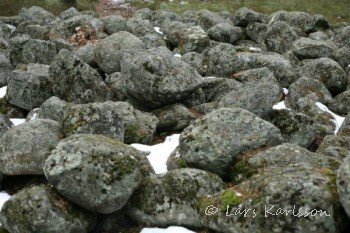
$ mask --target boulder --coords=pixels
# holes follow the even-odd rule
[[[203,56],[200,54],[196,52],[190,52],[185,54],[180,58],[184,61],[189,64],[198,71],[199,74],[202,75],[204,74],[203,60]]]
[[[84,208],[94,212],[106,214],[114,212],[122,208],[139,185],[143,177],[143,172],[151,167],[149,163],[145,168],[143,163],[148,162],[145,156],[133,148],[120,142],[101,135],[83,135],[74,135],[61,141],[57,147],[46,160],[44,167],[45,175],[48,180],[58,191],[62,195],[68,199]]]
[[[349,175],[350,167],[350,158],[349,156],[344,159],[344,160],[339,169],[337,173],[336,179],[337,185],[336,187],[338,191],[339,201],[340,199],[341,204],[348,216],[350,216],[350,183],[349,185],[350,177],[350,173]]]
[[[103,103],[96,103],[76,105],[68,106],[66,109],[63,122],[63,135],[68,136],[74,134],[100,134],[128,143],[140,143],[149,144],[153,139],[154,134],[156,130],[158,119],[149,113],[144,113],[133,108],[133,106],[125,102],[114,102],[108,101]]]
[[[188,64],[182,61],[180,58],[174,57],[172,53],[165,47],[160,47],[158,48],[152,48],[146,51],[142,50],[137,50],[131,51],[125,54],[121,63],[121,74],[124,81],[124,86],[128,96],[137,100],[137,101],[150,108],[155,108],[184,100],[188,97],[202,85],[202,78],[195,69]]]
[[[19,13],[19,15],[23,21],[27,21],[34,20],[42,21],[46,23],[48,23],[55,20],[56,18],[53,14],[40,7],[37,6],[33,6],[29,8],[22,8]]]
[[[330,101],[328,106],[330,110],[340,115],[347,115],[350,111],[350,90],[346,90],[348,91],[345,91],[336,96],[335,98]]]
[[[266,34],[269,28],[269,25],[261,23],[255,22],[254,23],[250,23],[246,28],[245,30],[248,37],[257,43],[264,43],[266,36]]]
[[[333,41],[340,47],[346,47],[350,48],[350,43],[348,39],[350,35],[350,26],[344,26],[346,27],[341,27],[335,30],[334,29],[334,34]]]
[[[27,37],[15,37],[10,40],[10,55],[11,65],[15,66],[20,63],[26,64],[31,63],[50,64],[54,60],[56,53],[56,46],[54,43],[47,41],[35,39],[31,39]]]
[[[104,24],[106,32],[110,35],[116,33],[116,32],[125,31],[126,25],[126,19],[121,16],[117,15],[112,15],[101,18],[101,20]]]
[[[235,13],[234,18],[234,24],[241,27],[246,27],[251,23],[258,22],[260,23],[265,21],[265,18],[263,14],[259,13],[245,7],[241,7],[243,8],[239,8]]]
[[[80,59],[82,61],[87,64],[91,66],[96,66],[95,57],[94,52],[95,46],[91,44],[87,44],[77,49],[74,53],[74,55]]]
[[[11,122],[9,118],[1,113],[0,114],[0,140],[1,138],[5,132],[12,128],[13,127],[13,123]]]
[[[64,114],[66,108],[68,104],[64,101],[54,96],[45,101],[40,107],[38,111],[38,114],[39,118],[48,119],[50,119],[58,122],[61,123],[63,122]]]
[[[53,87],[53,91],[56,97],[57,97],[68,102],[78,103],[101,102],[107,100],[110,96],[110,91],[97,71],[95,70],[68,51],[69,50],[62,49],[59,53],[55,60],[50,67],[50,77],[52,77],[55,83]]]
[[[31,110],[39,107],[42,103],[53,95],[52,86],[53,88],[53,82],[52,78],[48,76],[44,73],[27,71],[16,70],[11,73],[9,78],[6,96],[6,100],[11,104],[20,108],[27,110]]]
[[[6,86],[8,82],[9,77],[13,68],[10,62],[10,61],[4,54],[0,53],[0,87]]]
[[[296,56],[301,60],[306,59],[315,59],[325,57],[332,58],[335,52],[335,46],[331,44],[328,42],[306,38],[305,39],[304,37],[297,40],[293,43],[293,51]]]
[[[309,78],[316,79],[322,82],[332,94],[334,96],[346,90],[348,84],[350,80],[348,76],[339,64],[335,61],[329,58],[321,58],[317,59],[313,59],[303,60],[300,65],[299,69],[299,73],[301,76],[305,76]]]
[[[90,213],[74,205],[61,196],[52,188],[48,185],[41,185],[39,186],[32,186],[23,189],[10,198],[4,205],[2,209],[0,219],[1,223],[4,228],[12,233],[24,233],[47,232],[57,233],[62,232],[62,228],[66,233],[88,232],[93,228],[96,223],[96,215]]]
[[[226,20],[217,13],[204,9],[205,10],[199,10],[196,15],[197,15],[197,24],[205,30],[207,30],[217,24],[226,22]]]
[[[335,51],[334,58],[343,68],[345,68],[350,65],[350,47],[342,47]]]
[[[69,19],[69,18],[80,15],[79,11],[75,8],[74,7],[70,7],[70,8],[66,10],[61,12],[59,16],[60,19],[63,20]]]
[[[105,73],[110,74],[114,72],[117,72],[121,70],[121,62],[124,55],[130,53],[135,50],[144,50],[145,47],[141,40],[128,32],[123,31],[119,32],[113,34],[98,42],[95,46],[94,55],[95,53],[95,60],[98,65]]]
[[[179,151],[186,164],[190,167],[194,167],[209,171],[218,174],[224,178],[228,176],[230,166],[234,165],[234,161],[239,158],[242,154],[261,148],[274,146],[283,143],[283,138],[279,129],[270,123],[265,121],[246,110],[237,108],[236,109],[222,108],[212,112],[197,120],[184,130],[181,134]]]
[[[125,28],[127,30],[125,30],[138,37],[141,37],[153,32],[154,32],[154,29],[150,21],[148,20],[136,17],[137,18],[131,18],[126,21]]]
[[[350,156],[350,142],[349,137],[345,136],[335,135],[327,135],[323,140],[321,144],[318,148],[316,152],[319,154],[324,155],[337,160],[342,162],[345,158]]]
[[[223,23],[221,23],[217,24],[211,28],[207,31],[210,38],[210,39],[221,42],[226,43],[230,43],[232,44],[238,40],[244,37],[244,31],[239,27],[234,26],[231,24],[227,22]]]
[[[50,155],[51,151],[55,148],[61,138],[61,127],[59,123],[53,120],[41,119],[36,119],[12,128],[4,133],[0,141],[0,171],[5,174],[10,175],[39,175],[43,174],[42,168],[46,158]]]
[[[166,46],[166,41],[162,35],[163,34],[155,33],[150,33],[152,34],[148,34],[140,38],[141,40],[144,44],[147,49],[154,47],[157,47]]]
[[[149,177],[142,182],[138,190],[132,196],[128,206],[128,212],[130,216],[138,222],[148,225],[164,226],[175,225],[179,225],[191,227],[203,227],[197,208],[199,203],[200,197],[215,193],[219,191],[223,188],[223,181],[217,176],[207,172],[196,169],[186,169],[179,169],[167,172],[167,173]]]
[[[341,136],[350,136],[350,112],[345,118],[339,130],[338,134]]]

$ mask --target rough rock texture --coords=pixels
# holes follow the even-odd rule
[[[126,21],[126,31],[127,31],[138,37],[141,37],[146,35],[154,31],[150,21],[146,19],[139,18],[135,17],[137,18],[131,18]]]
[[[6,100],[11,104],[26,110],[31,110],[40,106],[42,103],[53,95],[52,86],[53,88],[53,80],[51,77],[44,75],[39,72],[34,73],[34,72],[16,70],[11,73],[8,83],[7,91],[6,96]]]
[[[299,71],[300,75],[305,76],[309,78],[316,79],[322,82],[333,95],[336,95],[346,90],[347,86],[349,82],[349,77],[342,68],[337,62],[329,58],[319,58],[321,59],[306,60],[302,61],[300,65]]]
[[[101,213],[111,213],[120,209],[124,206],[133,192],[139,185],[143,176],[142,169],[149,169],[149,167],[143,167],[143,161],[147,159],[135,149],[118,141],[99,135],[75,135],[61,141],[57,147],[47,159],[44,167],[45,175],[49,181],[58,191],[58,192],[71,201],[91,211]]]
[[[50,67],[50,77],[52,77],[55,84],[53,87],[53,91],[56,96],[63,100],[70,102],[78,103],[101,102],[106,100],[109,98],[110,92],[103,80],[96,70],[95,70],[72,54],[69,50],[62,49],[59,53],[55,60]]]
[[[334,45],[324,41],[310,39],[308,38],[300,38],[293,43],[293,51],[294,53],[300,60],[305,59],[314,59],[318,58],[327,57],[332,58],[335,52],[335,47]]]
[[[345,119],[339,130],[339,135],[348,136],[350,136],[350,112],[345,118]]]
[[[81,60],[86,63],[90,65],[91,66],[96,66],[94,51],[95,46],[90,44],[87,44],[77,49],[74,54]]]
[[[118,32],[111,35],[100,41],[96,44],[94,52],[96,61],[98,65],[105,73],[109,74],[120,71],[121,67],[120,64],[124,55],[136,50],[144,50],[145,47],[141,40],[136,37],[129,32],[121,31],[123,32]]]
[[[13,127],[13,123],[11,122],[9,118],[1,113],[0,114],[0,138],[2,137],[4,133]]]
[[[185,54],[180,58],[184,61],[189,64],[198,71],[199,74],[202,75],[204,74],[204,69],[202,61],[203,61],[203,58],[201,54],[194,52],[190,52]]]
[[[147,225],[167,226],[170,225],[180,225],[192,227],[202,227],[200,216],[197,209],[198,207],[200,197],[215,193],[223,188],[223,183],[219,177],[213,174],[203,171],[195,169],[190,169],[185,168],[171,171],[167,173],[149,177],[142,182],[140,187],[133,195],[129,203],[128,212],[136,221],[141,222]]]
[[[40,118],[55,120],[56,121],[62,123],[64,115],[65,108],[67,107],[67,102],[64,101],[54,96],[48,99],[41,105],[39,111],[38,109],[38,114]]]
[[[350,111],[350,90],[348,90],[346,91],[341,93],[331,100],[328,106],[330,110],[338,114],[343,115],[347,115]]]
[[[349,173],[350,169],[350,157],[348,156],[349,157],[345,158],[338,171],[337,176],[337,188],[340,201],[342,205],[348,216],[350,216],[350,183],[349,185],[350,175]]]
[[[256,22],[263,22],[264,20],[264,16],[260,13],[254,11],[245,7],[239,9],[235,12],[234,21],[235,25],[239,26],[244,27],[248,26],[248,24]]]
[[[114,102],[109,101],[102,103],[96,103],[77,105],[68,106],[65,112],[63,123],[63,132],[66,137],[72,134],[100,134],[128,143],[134,143],[136,142],[149,144],[152,141],[158,121],[156,117],[149,113],[144,113],[133,108],[133,106],[125,102]]]
[[[350,142],[349,137],[336,135],[327,135],[323,140],[321,145],[317,148],[317,153],[336,159],[339,161],[343,161],[344,159],[345,158],[350,156]]]
[[[208,30],[208,34],[210,38],[216,41],[222,42],[225,43],[230,43],[232,44],[238,40],[244,37],[244,31],[239,27],[234,26],[231,24],[227,22],[223,23],[221,23],[217,24]]]
[[[10,62],[10,61],[4,54],[0,53],[0,87],[6,86],[7,85],[9,76],[13,68]]]
[[[218,174],[223,177],[227,176],[229,168],[240,155],[260,148],[274,146],[282,143],[283,139],[280,130],[270,123],[265,121],[244,109],[234,109],[222,108],[208,114],[197,120],[183,131],[180,138],[180,153],[186,164],[191,167],[195,167]]]
[[[61,137],[61,127],[59,123],[51,120],[41,119],[37,119],[12,128],[3,135],[0,141],[0,171],[5,174],[10,175],[20,175],[43,174],[42,166],[43,166],[45,160],[58,143]]]
[[[20,63],[26,64],[30,63],[34,63],[49,64],[54,60],[56,53],[56,46],[54,43],[47,41],[35,39],[31,39],[27,37],[15,37],[10,40],[10,55],[11,65],[15,66]]]
[[[22,8],[20,12],[19,11],[19,16],[25,21],[35,20],[47,22],[50,22],[56,19],[56,17],[51,13],[40,7],[34,6],[33,6],[29,8]]]
[[[202,78],[195,69],[183,61],[179,58],[174,57],[170,51],[163,47],[158,48],[152,48],[146,51],[133,51],[125,54],[121,63],[121,72],[125,83],[124,85],[128,96],[134,98],[138,101],[151,108],[158,107],[183,100],[200,87],[202,82]]]
[[[92,229],[96,223],[96,216],[72,204],[61,196],[52,188],[48,185],[42,185],[25,188],[14,195],[10,200],[6,202],[2,209],[0,217],[1,224],[9,231],[12,233],[28,233],[45,232],[60,233],[64,228],[64,232],[71,233],[85,233]]]
[[[232,233],[237,232],[245,233],[252,232],[296,232],[300,231],[305,232],[331,232],[333,233],[340,232],[344,229],[348,222],[342,209],[339,204],[339,200],[337,194],[335,175],[330,169],[317,167],[313,167],[308,165],[297,164],[286,168],[281,168],[267,169],[266,172],[259,174],[240,184],[215,195],[207,197],[203,197],[200,204],[200,210],[204,224],[215,231]],[[220,209],[218,212],[212,215],[208,216],[204,214],[206,209],[210,204]]]
[[[101,18],[101,20],[104,24],[106,32],[110,35],[117,32],[124,31],[126,27],[126,19],[118,15],[112,15],[108,16]]]

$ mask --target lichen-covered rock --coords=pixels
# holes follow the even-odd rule
[[[154,29],[150,21],[149,20],[136,17],[136,18],[134,17],[127,20],[125,26],[126,26],[125,31],[127,31],[138,37],[141,37],[146,35],[154,31]]]
[[[64,228],[64,232],[71,233],[87,233],[93,228],[96,223],[96,216],[72,204],[62,197],[52,188],[48,185],[42,185],[25,188],[14,195],[6,202],[2,208],[0,219],[2,226],[12,233],[32,233],[43,232],[60,233]]]
[[[332,170],[336,167],[332,166],[338,162],[329,157],[318,154],[311,152],[304,148],[294,144],[286,143],[262,151],[258,150],[244,155],[236,162],[232,169],[231,177],[235,183],[239,183],[262,171],[262,170],[270,168],[279,168],[283,167],[287,168],[292,164],[308,164],[312,166],[319,167],[327,167]]]
[[[91,66],[96,66],[95,57],[94,52],[95,46],[91,44],[87,44],[77,49],[74,53],[75,57],[76,56],[85,63],[86,63]]]
[[[10,40],[10,56],[11,64],[14,66],[20,63],[26,64],[31,63],[50,64],[54,60],[56,53],[56,46],[54,43],[47,41],[35,39],[31,39],[28,37],[15,37]]]
[[[181,104],[174,104],[158,109],[157,109],[153,112],[159,120],[159,122],[157,126],[157,131],[162,132],[166,131],[170,132],[174,132],[181,131],[197,118],[196,115],[183,105]]]
[[[19,13],[19,15],[22,19],[24,21],[36,20],[45,22],[47,23],[52,21],[56,19],[56,17],[51,13],[40,7],[36,6],[33,6],[29,8],[22,8]]]
[[[248,24],[256,22],[264,22],[264,18],[263,14],[259,13],[245,7],[241,7],[243,8],[239,8],[235,13],[234,20],[235,25],[239,26],[244,27],[248,26]]]
[[[165,41],[164,36],[158,33],[151,33],[139,38],[141,39],[141,40],[144,44],[147,49],[154,47],[157,47],[166,46],[166,39]]]
[[[0,87],[6,86],[8,82],[9,76],[11,72],[13,69],[12,65],[11,65],[10,61],[4,54],[0,53]]]
[[[59,123],[55,121],[44,119],[36,119],[26,123],[12,128],[4,133],[4,134],[0,140],[0,171],[5,174],[10,175],[32,175],[43,174],[42,168],[45,160],[58,143],[61,137],[61,127]]]
[[[156,25],[163,25],[161,24],[165,21],[180,21],[181,17],[176,13],[171,11],[163,10],[157,10],[153,12],[153,19]]]
[[[226,95],[232,91],[238,91],[243,85],[242,83],[236,80],[232,79],[223,79],[222,83],[219,84],[215,87],[212,90],[208,95],[207,97],[207,101],[211,101],[216,102],[215,106],[216,104],[217,106],[217,101],[218,101],[224,97]]]
[[[339,161],[343,161],[345,158],[350,156],[350,138],[346,136],[334,135],[327,135],[323,140],[321,144],[318,148],[316,152],[323,155],[336,159]]]
[[[5,132],[12,128],[13,127],[13,123],[11,122],[9,118],[1,113],[0,114],[0,140],[1,138]]]
[[[308,13],[304,12],[290,11],[292,12],[283,11],[279,11],[271,15],[271,19],[270,23],[274,22],[275,21],[283,21],[294,27],[300,28],[303,32],[307,33],[314,32],[314,31],[327,29],[330,27],[329,22],[321,15],[312,15]]]
[[[180,225],[192,227],[203,227],[198,210],[198,206],[200,197],[215,193],[219,191],[223,188],[223,181],[217,176],[207,172],[196,169],[184,169],[172,170],[167,173],[149,177],[142,182],[138,190],[133,195],[128,206],[128,212],[132,218],[147,225],[167,226],[170,225]]]
[[[350,47],[341,47],[335,51],[334,58],[343,68],[345,68],[350,65]]]
[[[340,65],[335,61],[329,58],[320,58],[318,59],[311,59],[303,60],[300,65],[299,70],[299,75],[304,76],[321,81],[334,96],[346,90],[348,84],[350,79]]]
[[[56,96],[63,100],[68,102],[79,103],[100,102],[105,101],[109,98],[110,92],[103,80],[96,70],[95,70],[75,56],[68,50],[62,49],[59,53],[55,60],[50,67],[50,77],[52,77],[55,83],[53,87],[53,91]]]
[[[116,32],[125,31],[126,25],[126,19],[121,16],[117,15],[111,15],[101,18],[101,20],[104,24],[106,32],[110,35],[116,33]]]
[[[343,122],[339,130],[338,134],[342,136],[350,136],[350,113],[348,113]]]
[[[241,155],[260,148],[274,146],[283,143],[283,139],[280,130],[270,123],[263,120],[257,116],[243,109],[238,109],[221,108],[210,113],[198,119],[182,132],[180,138],[180,153],[186,164],[190,167],[194,167],[213,172],[225,178],[229,173],[229,167],[233,165],[235,160]]]
[[[53,88],[53,82],[52,78],[46,75],[39,72],[33,73],[35,72],[16,70],[11,73],[9,78],[6,96],[6,100],[11,104],[20,108],[27,110],[31,110],[40,106],[42,103],[53,95],[52,86]]]
[[[344,26],[346,27],[341,27],[335,30],[334,31],[334,36],[333,41],[340,47],[346,47],[350,48],[350,41],[348,39],[350,35],[350,26]]]
[[[45,174],[48,180],[58,191],[61,194],[69,200],[91,211],[105,214],[114,212],[122,208],[139,185],[143,177],[143,162],[147,159],[135,149],[118,141],[106,137],[101,135],[94,135],[82,134],[80,135],[74,135],[61,141],[45,162],[44,168]]]
[[[219,107],[226,107],[243,108],[265,119],[273,110],[273,105],[280,101],[283,96],[282,89],[271,71],[266,68],[262,68],[260,69],[254,69],[242,72],[234,76],[240,81],[243,82],[243,85],[237,89],[231,91],[227,94],[221,98],[218,104]]]
[[[342,205],[348,216],[350,216],[350,183],[349,185],[350,177],[350,173],[349,175],[350,169],[350,156],[346,157],[343,162],[339,168],[337,174],[337,187],[339,199]]]
[[[328,106],[330,110],[340,115],[347,115],[350,111],[350,90],[348,90],[346,91],[341,93],[331,100]]]
[[[281,109],[283,110],[274,110],[271,115],[268,121],[272,123],[279,128],[286,142],[298,145],[302,147],[309,148],[317,139],[317,127],[316,123],[313,119],[302,113],[296,112],[289,110]]]
[[[106,101],[108,102],[76,105],[68,106],[66,109],[63,122],[63,132],[66,137],[73,134],[100,134],[128,143],[134,143],[138,142],[147,144],[151,142],[155,133],[158,120],[157,118],[149,113],[143,113],[133,108],[133,106],[125,102],[116,102]]]
[[[205,30],[207,30],[217,24],[226,22],[226,20],[217,13],[209,11],[210,10],[198,10],[196,16],[198,25],[202,27]]]
[[[265,41],[266,33],[269,27],[267,24],[265,24],[256,22],[248,25],[245,30],[247,34],[248,37],[257,43],[262,43]]]
[[[38,111],[38,116],[41,118],[45,119],[49,119],[54,120],[61,123],[63,122],[64,112],[68,104],[64,101],[54,96],[46,100],[40,107]]]
[[[225,43],[230,43],[232,44],[238,40],[244,37],[244,31],[239,27],[234,26],[231,24],[227,22],[223,23],[220,23],[214,26],[208,30],[208,34],[210,38],[216,41],[222,42]]]
[[[100,34],[104,32],[104,25],[101,20],[90,15],[84,14],[80,14],[69,18],[65,20],[61,20],[51,28],[50,33],[50,39],[61,38],[68,40],[77,32],[77,28],[81,29],[84,34],[84,39],[94,39],[99,38]]]
[[[335,50],[335,45],[331,44],[328,42],[306,38],[303,37],[293,42],[293,51],[294,53],[300,60],[305,59],[314,59],[318,58],[327,57],[331,58],[334,56]]]
[[[80,13],[76,8],[72,7],[70,7],[70,8],[66,10],[61,12],[59,16],[60,19],[65,20],[75,16],[80,15]]]
[[[105,73],[109,74],[120,71],[121,67],[121,62],[124,55],[130,53],[134,50],[144,50],[145,47],[141,40],[128,32],[123,31],[119,32],[113,34],[98,42],[95,46],[94,55],[95,53],[95,59],[98,65]]]
[[[323,103],[327,103],[332,100],[332,96],[328,89],[324,86],[322,82],[316,79],[315,79],[304,77],[300,78],[290,86],[288,94],[286,98],[287,104],[293,108],[298,109],[298,107],[299,103],[302,98],[310,96],[311,99],[314,100],[314,103],[319,102]]]
[[[265,37],[265,42],[269,51],[281,53],[281,54],[289,50],[293,46],[293,42],[299,37],[297,31],[286,23],[282,21],[276,21],[272,23],[271,23],[267,29]]]
[[[111,99],[114,101],[122,101],[126,99],[126,93],[123,80],[120,72],[116,72],[107,76],[105,80],[104,81],[111,91],[111,95],[112,95]]]
[[[203,56],[200,54],[196,52],[190,52],[185,54],[180,58],[184,61],[189,64],[198,71],[199,74],[202,75],[204,74],[203,60]]]
[[[337,193],[335,174],[330,169],[302,164],[298,164],[285,168],[278,168],[268,169],[264,172],[252,177],[246,181],[240,184],[212,196],[202,197],[200,204],[200,211],[204,224],[209,228],[216,231],[221,232],[233,233],[238,232],[242,233],[257,232],[305,232],[340,233],[346,226],[348,221],[340,205]],[[211,215],[204,214],[209,212],[211,205],[219,209]]]
[[[202,85],[202,78],[195,69],[188,64],[182,61],[180,58],[174,57],[172,53],[165,47],[160,47],[158,48],[152,48],[146,51],[138,50],[131,51],[125,54],[121,63],[121,68],[122,77],[125,83],[124,85],[128,96],[137,100],[137,101],[150,108],[155,108],[184,100],[188,97]]]

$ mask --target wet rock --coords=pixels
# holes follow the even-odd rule
[[[158,126],[157,127],[157,131],[160,132],[168,131],[173,132],[181,131],[197,118],[196,115],[183,105],[181,104],[176,104],[168,106],[152,111],[159,120]]]
[[[31,233],[43,231],[55,233],[62,232],[62,228],[66,233],[87,232],[93,228],[96,223],[96,216],[72,204],[62,197],[52,188],[48,185],[42,185],[25,188],[17,193],[8,201],[3,206],[0,219],[1,219],[1,223],[5,228],[7,230],[14,233]]]
[[[10,56],[11,64],[15,66],[20,63],[26,64],[31,63],[50,64],[54,60],[56,53],[56,47],[54,43],[47,41],[40,40],[34,39],[30,39],[26,37],[15,37],[10,40]]]
[[[321,81],[334,96],[346,90],[349,80],[348,76],[339,64],[335,61],[329,58],[319,58],[321,59],[305,60],[300,63],[299,74],[303,76]]]
[[[271,24],[270,23],[267,29],[265,37],[265,42],[269,51],[281,53],[283,53],[287,51],[291,48],[292,48],[293,44],[294,41],[299,38],[297,31],[286,23],[282,21],[276,21]]]
[[[64,112],[67,106],[67,102],[64,101],[54,96],[48,99],[41,105],[39,110],[38,111],[38,116],[41,118],[45,119],[49,119],[54,120],[60,123],[62,123],[63,122]]]
[[[256,22],[264,22],[264,18],[263,14],[259,13],[245,7],[241,8],[240,8],[236,11],[234,21],[235,25],[242,27],[244,27],[248,26],[248,24]]]
[[[47,159],[44,167],[45,175],[50,183],[57,189],[59,193],[71,201],[91,211],[105,214],[114,212],[122,208],[126,203],[133,192],[140,184],[142,177],[142,166],[140,161],[147,159],[135,149],[118,141],[106,137],[101,135],[74,135],[61,141],[57,147]]]
[[[310,15],[309,13],[303,12],[292,11],[292,12],[283,11],[279,11],[271,15],[271,19],[270,23],[271,23],[275,21],[283,21],[294,27],[296,27],[300,28],[303,32],[308,33],[313,32],[318,30],[327,29],[330,27],[329,22],[321,15]]]
[[[51,65],[50,70],[50,77],[52,77],[55,83],[53,87],[53,91],[56,97],[57,97],[68,102],[80,103],[97,102],[101,102],[106,100],[110,97],[110,92],[103,80],[96,70],[95,70],[75,56],[70,52],[68,50],[62,49],[59,53],[55,60]]]
[[[165,47],[161,47],[157,48],[152,48],[146,51],[138,50],[131,51],[125,54],[121,63],[121,68],[122,78],[125,83],[124,85],[128,96],[133,98],[144,105],[150,108],[154,108],[166,105],[183,100],[190,96],[196,90],[201,87],[202,78],[195,69],[183,61],[179,58],[174,57],[172,53]]]
[[[10,62],[10,61],[4,54],[0,53],[0,87],[6,86],[8,82],[8,79],[13,68]]]
[[[53,96],[52,85],[53,87],[53,82],[52,78],[43,74],[39,72],[35,73],[26,71],[14,70],[11,74],[9,78],[6,96],[6,100],[11,104],[23,109],[27,110],[31,110],[40,106],[44,101]]]
[[[226,43],[230,43],[232,44],[238,40],[244,37],[244,33],[242,29],[240,27],[236,27],[231,24],[227,22],[223,23],[220,23],[214,26],[207,31],[210,38],[211,39],[221,42]]]
[[[288,94],[286,97],[286,102],[287,100],[288,105],[295,109],[298,109],[298,106],[301,99],[305,97],[309,97],[315,102],[313,103],[320,102],[326,104],[332,100],[332,96],[330,92],[328,90],[323,84],[323,83],[316,79],[315,79],[304,77],[300,78],[290,86]]]
[[[147,225],[167,226],[170,225],[180,225],[192,227],[202,227],[200,216],[197,209],[199,197],[215,193],[223,188],[223,183],[219,177],[210,173],[196,169],[177,169],[164,174],[149,177],[142,182],[139,189],[133,195],[129,202],[128,211],[132,218]]]
[[[158,121],[157,118],[150,114],[141,112],[133,108],[133,106],[125,102],[114,102],[108,101],[103,103],[95,103],[69,106],[66,110],[63,123],[63,132],[66,137],[73,134],[99,134],[123,141],[126,143],[135,143],[137,142],[146,144],[152,142]]]
[[[279,128],[285,141],[286,142],[298,145],[302,147],[309,148],[312,144],[317,138],[317,126],[314,120],[313,120],[305,114],[283,109],[281,110],[275,110],[271,113],[271,117],[267,120]]]
[[[136,37],[128,32],[123,31],[121,32],[115,33],[107,37],[96,44],[94,52],[96,62],[101,69],[106,73],[109,74],[120,71],[121,67],[120,64],[122,59],[124,55],[130,53],[135,50],[144,50],[145,47],[141,40]]]
[[[27,21],[34,20],[43,21],[47,23],[52,21],[56,19],[56,17],[51,13],[40,7],[34,6],[33,6],[29,8],[22,8],[19,13],[19,15],[22,19],[23,21]]]
[[[300,38],[293,43],[293,51],[294,53],[300,60],[305,59],[314,59],[318,58],[327,57],[332,58],[334,53],[335,53],[335,46],[329,43],[324,41],[314,40],[307,38]]]
[[[298,231],[309,232],[315,231],[320,232],[342,232],[348,222],[339,203],[335,181],[335,175],[330,169],[317,167],[313,167],[309,165],[296,164],[287,168],[280,168],[268,169],[264,172],[252,177],[246,181],[229,189],[227,189],[215,195],[203,197],[200,204],[200,211],[204,224],[211,229],[220,232],[253,232],[258,231],[289,232],[294,232]],[[206,209],[210,204],[220,209],[217,213],[209,216],[204,214]],[[238,212],[242,214],[234,214]],[[311,212],[313,217],[310,217]]]
[[[9,118],[1,113],[0,114],[0,139],[4,133],[13,127],[13,123],[11,122]]]
[[[58,143],[61,137],[61,127],[59,123],[51,120],[41,119],[36,119],[21,125],[14,127],[7,131],[4,134],[0,141],[1,156],[0,157],[0,169],[2,173],[9,175],[20,175],[43,174],[42,168],[45,160]]]
[[[340,115],[347,115],[350,111],[350,90],[348,90],[346,91],[341,93],[331,100],[328,106],[330,110]]]
[[[112,15],[108,16],[101,18],[101,20],[104,24],[106,32],[110,35],[116,33],[116,32],[125,31],[126,25],[126,19],[121,16],[117,15]]]
[[[218,174],[222,177],[227,177],[229,168],[240,155],[260,148],[274,146],[282,143],[283,139],[279,129],[244,109],[234,109],[222,108],[212,112],[197,120],[183,131],[180,138],[180,153],[185,162],[188,166],[203,169]]]

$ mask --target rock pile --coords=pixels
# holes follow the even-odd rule
[[[5,97],[0,99],[0,188],[12,194],[0,212],[1,232],[20,233],[92,233],[137,232],[144,226],[166,227],[174,224],[203,232],[252,233],[258,232],[341,233],[350,222],[350,25],[333,26],[322,16],[299,12],[281,11],[267,15],[243,7],[233,14],[226,12],[215,13],[207,10],[187,11],[180,15],[173,12],[142,9],[135,12],[132,17],[110,16],[99,18],[91,12],[80,12],[72,8],[56,16],[39,7],[23,8],[17,17],[0,18],[0,88],[7,86]],[[180,143],[167,160],[168,173],[156,174],[145,153],[133,148],[132,143],[152,145],[166,136],[180,132]],[[14,126],[10,119],[26,117],[27,123]]]

